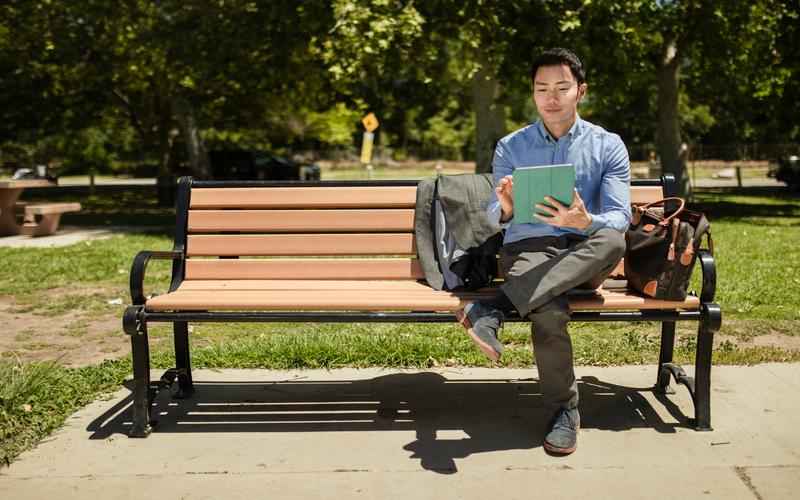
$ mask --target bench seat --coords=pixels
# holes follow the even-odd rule
[[[67,202],[65,203],[44,203],[28,204],[24,205],[24,210],[26,214],[37,215],[43,215],[60,214],[68,212],[81,211],[81,204],[74,202]]]
[[[40,203],[26,204],[22,205],[24,212],[24,221],[21,229],[21,233],[29,236],[44,236],[54,234],[57,230],[60,223],[60,218],[63,213],[81,211],[81,204],[74,202],[66,202],[64,203]]]
[[[176,291],[146,300],[146,311],[234,311],[238,310],[289,311],[296,310],[343,311],[410,311],[453,312],[463,307],[465,301],[491,297],[494,291],[462,292],[437,291],[422,283],[406,281],[304,280],[199,280],[184,282]],[[684,301],[666,301],[647,298],[623,288],[608,288],[604,287],[594,293],[577,293],[569,297],[571,310],[675,310],[679,309],[696,310],[700,303],[698,297],[690,296]]]

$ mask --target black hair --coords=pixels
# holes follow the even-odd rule
[[[579,58],[570,50],[563,48],[550,48],[541,53],[534,61],[531,68],[531,81],[534,80],[539,67],[546,66],[559,66],[563,64],[569,67],[573,76],[579,85],[585,83],[585,71]]]

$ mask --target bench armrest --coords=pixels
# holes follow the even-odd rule
[[[698,253],[698,259],[701,267],[702,275],[702,282],[700,296],[701,303],[709,303],[714,302],[716,287],[716,266],[712,254],[707,250],[700,250]]]
[[[148,263],[151,259],[171,260],[184,260],[183,252],[178,250],[170,251],[140,251],[135,257],[131,268],[130,277],[130,292],[133,305],[144,305],[146,301],[143,291],[143,284],[146,267]]]

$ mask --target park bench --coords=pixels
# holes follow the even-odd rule
[[[81,207],[80,203],[72,202],[64,203],[45,203],[23,204],[22,208],[24,213],[22,228],[22,234],[33,236],[40,236],[54,234],[57,230],[60,223],[60,218],[63,213],[80,211]]]
[[[130,276],[132,305],[126,308],[123,319],[124,331],[131,337],[133,366],[133,425],[129,436],[144,437],[151,431],[151,410],[158,390],[169,386],[174,397],[189,397],[193,391],[188,333],[189,322],[455,322],[454,312],[467,301],[493,292],[489,289],[472,292],[436,291],[427,285],[416,257],[414,231],[415,181],[288,182],[198,181],[182,177],[177,186],[175,243],[172,251],[141,251],[134,259]],[[610,280],[594,295],[571,296],[572,322],[597,321],[661,322],[661,348],[655,391],[670,392],[671,378],[689,389],[696,413],[690,424],[697,430],[710,430],[710,375],[713,334],[721,324],[721,310],[715,302],[715,269],[712,256],[703,250],[698,259],[702,272],[702,290],[684,301],[672,302],[646,298],[625,288],[624,281]],[[151,383],[147,324],[155,322],[173,323],[176,365],[156,383]],[[676,321],[697,321],[698,331],[694,377],[672,362]],[[146,267],[151,258],[172,260],[172,275],[168,293],[147,298],[143,289]],[[632,203],[646,203],[675,193],[671,176],[659,180],[633,181]]]

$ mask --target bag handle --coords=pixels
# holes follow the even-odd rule
[[[661,219],[660,224],[663,225],[668,225],[671,219],[672,219],[681,213],[685,208],[685,199],[678,197],[668,197],[638,207],[640,211],[647,213],[652,217],[657,219]],[[648,208],[665,205],[669,201],[678,201],[679,205],[678,209],[674,211],[671,215],[664,219],[663,219],[657,214],[653,212],[648,212]]]

